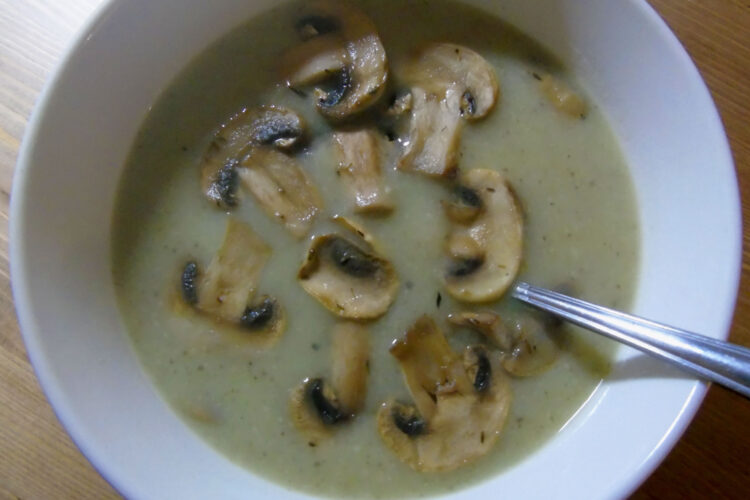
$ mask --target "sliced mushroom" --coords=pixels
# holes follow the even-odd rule
[[[475,190],[459,184],[457,184],[453,191],[454,199],[449,202],[443,202],[443,206],[447,216],[452,221],[461,224],[467,224],[472,222],[478,217],[482,210],[483,206],[481,198]]]
[[[332,426],[346,421],[349,417],[341,408],[339,402],[330,386],[321,378],[308,378],[303,381],[301,385],[292,392],[290,403],[290,412],[293,424],[307,439],[310,446],[315,446],[330,435]]]
[[[405,334],[403,338],[396,340],[391,347],[390,352],[399,362],[404,378],[421,416],[429,422],[437,411],[437,399],[442,394],[463,393],[467,394],[471,392],[471,382],[466,376],[460,357],[453,351],[442,333],[432,319],[425,315],[420,318]]]
[[[332,341],[332,365],[331,384],[337,396],[341,406],[348,412],[353,414],[359,412],[364,405],[366,395],[367,383],[369,372],[369,335],[365,327],[359,324],[347,322],[338,324],[334,327]]]
[[[489,311],[473,312],[467,312],[469,311],[448,315],[448,320],[452,325],[469,328],[485,336],[493,344],[505,352],[509,352],[513,349],[516,339],[512,333],[497,314]]]
[[[348,59],[345,43],[339,32],[329,33],[320,36],[316,35],[304,43],[293,46],[282,57],[281,70],[283,79],[288,87],[296,89],[331,79],[333,75],[338,75],[346,70]]]
[[[239,324],[242,329],[253,333],[257,335],[261,333],[267,343],[277,340],[283,332],[286,326],[286,316],[283,308],[275,298],[265,295],[260,300],[253,304],[247,306],[239,320]]]
[[[480,347],[469,347],[463,357],[452,350],[443,335],[432,320],[426,316],[419,319],[403,338],[395,342],[391,350],[401,366],[407,386],[415,402],[415,407],[392,401],[387,402],[378,410],[377,423],[379,432],[385,443],[403,461],[418,471],[449,471],[470,463],[489,452],[501,434],[508,414],[512,398],[509,382],[500,367],[498,355]]]
[[[352,323],[341,323],[334,328],[332,342],[332,375],[330,385],[322,378],[306,379],[292,394],[290,406],[293,422],[300,432],[304,434],[311,446],[315,446],[323,439],[329,435],[333,427],[353,418],[363,407],[366,395],[366,388],[369,371],[369,338],[366,329],[360,325]]]
[[[432,176],[451,177],[455,175],[457,166],[457,156],[463,119],[473,121],[486,116],[496,104],[499,94],[499,86],[492,68],[482,56],[468,48],[457,45],[441,43],[429,45],[419,52],[406,69],[406,79],[412,86],[410,127],[408,139],[404,141],[404,150],[398,164],[399,169],[415,170]]]
[[[376,416],[376,424],[380,435],[387,447],[396,454],[401,461],[418,471],[424,470],[422,461],[416,440],[427,433],[427,424],[414,406],[406,404],[393,400],[389,400],[381,405]]]
[[[226,326],[224,330],[229,336],[239,340],[253,339],[255,345],[269,346],[281,336],[286,326],[286,320],[283,308],[272,296],[262,296],[257,302],[252,302],[264,266],[271,250],[249,226],[230,218],[222,246],[204,272],[196,262],[191,260],[184,265],[180,278],[181,301],[175,301],[176,311],[186,313],[191,310],[205,315]],[[253,333],[248,337],[247,332]]]
[[[286,108],[274,106],[261,106],[253,109],[244,109],[233,117],[217,131],[202,161],[201,172],[201,181],[202,189],[208,199],[224,209],[233,208],[237,203],[238,179],[236,169],[240,162],[251,148],[262,145],[273,146],[282,149],[291,149],[305,134],[305,123],[297,113]]]
[[[515,278],[520,266],[522,255],[523,227],[521,209],[511,188],[506,179],[496,171],[484,169],[474,169],[469,171],[459,180],[459,184],[476,193],[481,201],[482,211],[470,225],[454,224],[448,239],[451,256],[446,270],[445,281],[448,292],[456,299],[471,302],[481,302],[495,300],[503,294]],[[457,255],[453,241],[463,241],[463,248],[472,249],[473,254]],[[472,240],[474,245],[467,244]]]
[[[544,74],[541,79],[539,84],[542,92],[553,106],[560,111],[569,116],[575,118],[585,118],[588,108],[585,100],[565,83],[549,74]]]
[[[255,292],[264,266],[270,255],[270,248],[249,226],[230,217],[224,239],[221,247],[203,274],[197,277],[197,297],[196,308],[229,323],[236,323],[242,315]],[[183,285],[185,282],[183,273]]]
[[[305,40],[302,47],[294,52],[293,56],[284,59],[289,66],[282,72],[289,75],[287,82],[290,87],[328,82],[328,89],[320,86],[315,89],[316,107],[321,114],[332,120],[342,120],[366,109],[376,102],[382,94],[388,77],[388,71],[386,53],[372,21],[361,11],[347,4],[323,0],[313,3],[310,14],[301,19],[299,30]],[[306,53],[308,57],[308,63],[301,62]],[[342,43],[336,44],[338,38]],[[320,41],[321,36],[326,40]]]
[[[559,349],[543,324],[530,316],[516,318],[510,325],[512,335],[515,339],[513,348],[504,358],[502,363],[504,368],[510,373],[516,376],[523,377],[538,375],[552,366],[559,355]]]
[[[404,142],[404,149],[398,163],[398,168],[405,170],[415,170],[433,176],[453,177],[457,169],[457,156],[462,125],[459,109],[459,95],[454,91],[450,89],[444,97],[433,94],[429,94],[419,88],[413,88],[412,93],[412,106],[408,137]]]
[[[270,148],[259,147],[251,150],[242,161],[237,170],[243,186],[254,195],[257,202],[269,216],[281,222],[294,236],[301,238],[307,233],[315,217],[322,207],[322,201],[314,185],[294,158]]]
[[[493,354],[483,346],[468,346],[464,352],[464,365],[469,379],[472,383],[474,390],[480,394],[488,391],[492,384],[492,379],[493,367],[491,361]]]
[[[300,237],[307,232],[314,216],[320,209],[322,204],[316,190],[294,159],[276,150],[289,150],[296,146],[305,134],[305,124],[301,117],[295,112],[285,108],[273,106],[261,106],[240,112],[218,131],[204,158],[202,168],[202,187],[207,197],[222,208],[233,208],[237,203],[238,188],[241,183],[255,195],[263,209],[271,216],[280,219],[293,234]]]
[[[398,288],[398,279],[391,263],[379,255],[363,236],[351,239],[337,234],[327,234],[313,239],[305,261],[298,272],[298,278],[302,287],[325,307],[335,314],[343,318],[364,320],[374,319],[383,315],[388,309],[395,298]]]
[[[409,66],[406,78],[413,86],[422,88],[429,93],[443,95],[449,88],[459,95],[459,113],[468,120],[475,120],[485,117],[493,108],[499,99],[499,85],[494,70],[480,54],[464,46],[447,43],[430,44],[418,53],[413,63]]]
[[[392,210],[393,206],[383,181],[380,164],[379,146],[377,140],[377,135],[371,128],[353,131],[338,131],[333,134],[333,141],[338,159],[338,166],[337,173],[345,183],[354,201],[355,211],[364,213],[373,212],[386,212]]]
[[[386,115],[390,116],[399,117],[412,110],[413,98],[411,91],[400,95],[396,94],[393,96],[392,101],[386,111]]]
[[[557,359],[559,350],[556,343],[552,339],[549,334],[550,325],[545,324],[530,316],[520,316],[512,320],[506,325],[497,314],[489,311],[480,312],[465,312],[448,315],[448,321],[454,325],[469,328],[485,336],[489,342],[503,351],[502,364],[505,369],[514,376],[523,377],[536,375],[548,369]]]
[[[223,164],[216,161],[208,162],[204,164],[202,179],[202,183],[203,191],[208,199],[222,209],[231,209],[235,207],[237,203],[238,179],[236,169],[237,161],[233,159],[228,159]]]

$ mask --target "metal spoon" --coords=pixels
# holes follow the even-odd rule
[[[555,315],[577,325],[620,342],[661,359],[702,378],[722,385],[750,398],[750,349],[658,323],[599,306],[555,292],[520,282],[512,291],[513,297],[532,306]]]

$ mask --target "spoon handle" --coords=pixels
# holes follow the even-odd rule
[[[532,306],[555,315],[577,325],[608,337],[669,362],[699,377],[722,385],[750,398],[750,349],[658,323],[593,304],[555,292],[520,282],[512,291],[513,297]]]

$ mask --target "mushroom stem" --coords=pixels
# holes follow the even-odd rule
[[[269,148],[260,147],[252,150],[241,163],[238,171],[243,186],[252,193],[260,206],[269,216],[283,224],[295,237],[300,238],[307,234],[317,213],[322,209],[322,201],[314,185],[294,158]]]
[[[393,208],[388,192],[384,185],[381,171],[380,162],[379,146],[377,140],[377,135],[371,128],[352,131],[338,131],[333,134],[333,141],[338,159],[338,167],[337,172],[341,177],[354,201],[355,211],[360,213],[387,212]]]
[[[221,247],[203,274],[198,280],[198,300],[195,305],[200,310],[229,323],[236,323],[244,312],[248,302],[255,293],[262,271],[270,255],[270,247],[247,225],[231,217],[228,222],[224,240]]]
[[[412,93],[413,100],[408,138],[398,164],[398,168],[404,170],[414,170],[431,176],[442,177],[453,177],[457,169],[457,154],[460,141],[460,134],[463,123],[460,116],[458,96],[453,92],[447,92],[444,97],[434,94],[429,94],[419,88],[413,88]]]
[[[356,323],[347,322],[338,324],[334,327],[332,335],[332,368],[331,383],[337,395],[342,408],[353,414],[359,412],[364,405],[367,389],[367,383],[369,372],[369,358],[370,348],[369,335],[365,327]]]

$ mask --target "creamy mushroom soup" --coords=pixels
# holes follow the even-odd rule
[[[628,170],[603,114],[575,78],[538,45],[499,20],[451,1],[368,0],[349,4],[311,2],[286,4],[249,21],[201,53],[165,90],[146,115],[124,171],[113,223],[113,273],[122,315],[144,369],[182,419],[222,453],[254,473],[292,489],[332,497],[397,498],[447,493],[495,476],[529,456],[564,427],[608,373],[614,345],[515,304],[506,292],[517,279],[561,290],[608,306],[627,309],[635,286],[639,241],[633,189]]]

